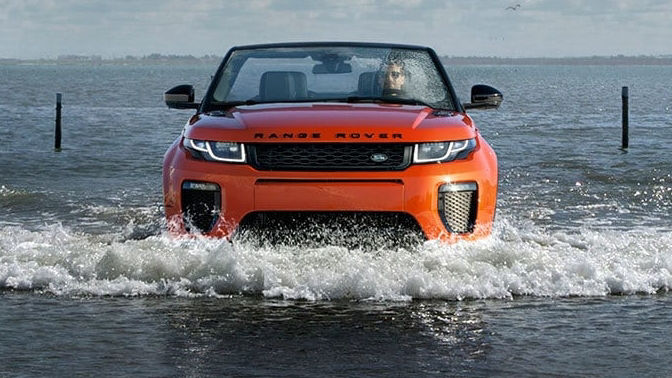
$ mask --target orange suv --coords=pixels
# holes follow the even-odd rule
[[[498,180],[497,157],[464,109],[471,108],[497,108],[502,100],[502,93],[483,84],[472,87],[470,104],[460,102],[436,53],[428,47],[372,43],[320,43],[271,44],[234,47],[226,55],[201,102],[194,102],[194,88],[190,85],[180,85],[164,93],[165,102],[171,108],[197,110],[164,156],[163,181],[165,210],[170,230],[179,233],[197,233],[218,237],[229,237],[241,225],[256,218],[292,214],[341,214],[394,215],[418,225],[426,238],[453,241],[460,239],[472,240],[490,234],[495,212]]]

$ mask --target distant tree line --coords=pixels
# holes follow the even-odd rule
[[[165,55],[157,53],[153,53],[145,56],[136,56],[128,55],[124,57],[104,58],[99,55],[61,55],[54,59],[4,59],[0,58],[0,64],[95,64],[174,64],[178,63],[191,64],[210,64],[221,61],[222,57],[214,54],[197,57],[192,55],[179,55],[173,54]]]
[[[672,65],[672,55],[656,56],[630,56],[619,55],[615,56],[568,57],[564,58],[513,58],[491,57],[458,57],[444,56],[440,57],[443,64],[450,65]]]
[[[672,65],[672,54],[657,56],[623,56],[625,55],[557,58],[519,58],[485,57],[472,56],[466,57],[444,56],[440,57],[442,63],[449,65]],[[54,59],[6,59],[0,58],[0,64],[100,64],[205,64],[212,65],[221,61],[222,56],[211,54],[198,57],[191,55],[163,54],[153,53],[148,55],[140,56],[128,55],[124,57],[112,58],[104,58],[99,55],[61,55]]]

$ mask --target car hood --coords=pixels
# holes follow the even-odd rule
[[[195,139],[223,141],[254,142],[412,142],[458,140],[473,138],[477,132],[471,119],[464,113],[445,111],[437,111],[427,107],[395,104],[360,104],[303,103],[299,104],[268,104],[236,107],[226,112],[215,112],[207,114],[197,114],[190,120],[185,130],[185,136]]]

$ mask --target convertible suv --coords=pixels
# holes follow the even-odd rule
[[[215,237],[229,237],[242,225],[271,217],[317,215],[328,218],[341,214],[364,214],[368,217],[385,216],[412,224],[428,238],[448,241],[477,239],[490,233],[495,212],[498,178],[496,155],[464,110],[470,108],[497,108],[503,99],[501,93],[485,84],[472,86],[470,103],[460,103],[436,52],[426,47],[390,44],[337,42],[269,44],[234,47],[226,55],[201,102],[194,102],[194,88],[190,85],[180,85],[165,92],[164,99],[169,108],[197,110],[164,156],[163,181],[165,211],[170,229],[178,234],[197,233]]]

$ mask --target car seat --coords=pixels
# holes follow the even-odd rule
[[[358,96],[368,97],[380,95],[381,90],[380,85],[380,71],[371,71],[369,72],[365,72],[359,75],[358,86]]]
[[[259,95],[261,101],[286,101],[306,99],[308,97],[307,92],[307,81],[306,76],[303,72],[285,71],[268,71],[262,75],[260,83]]]

